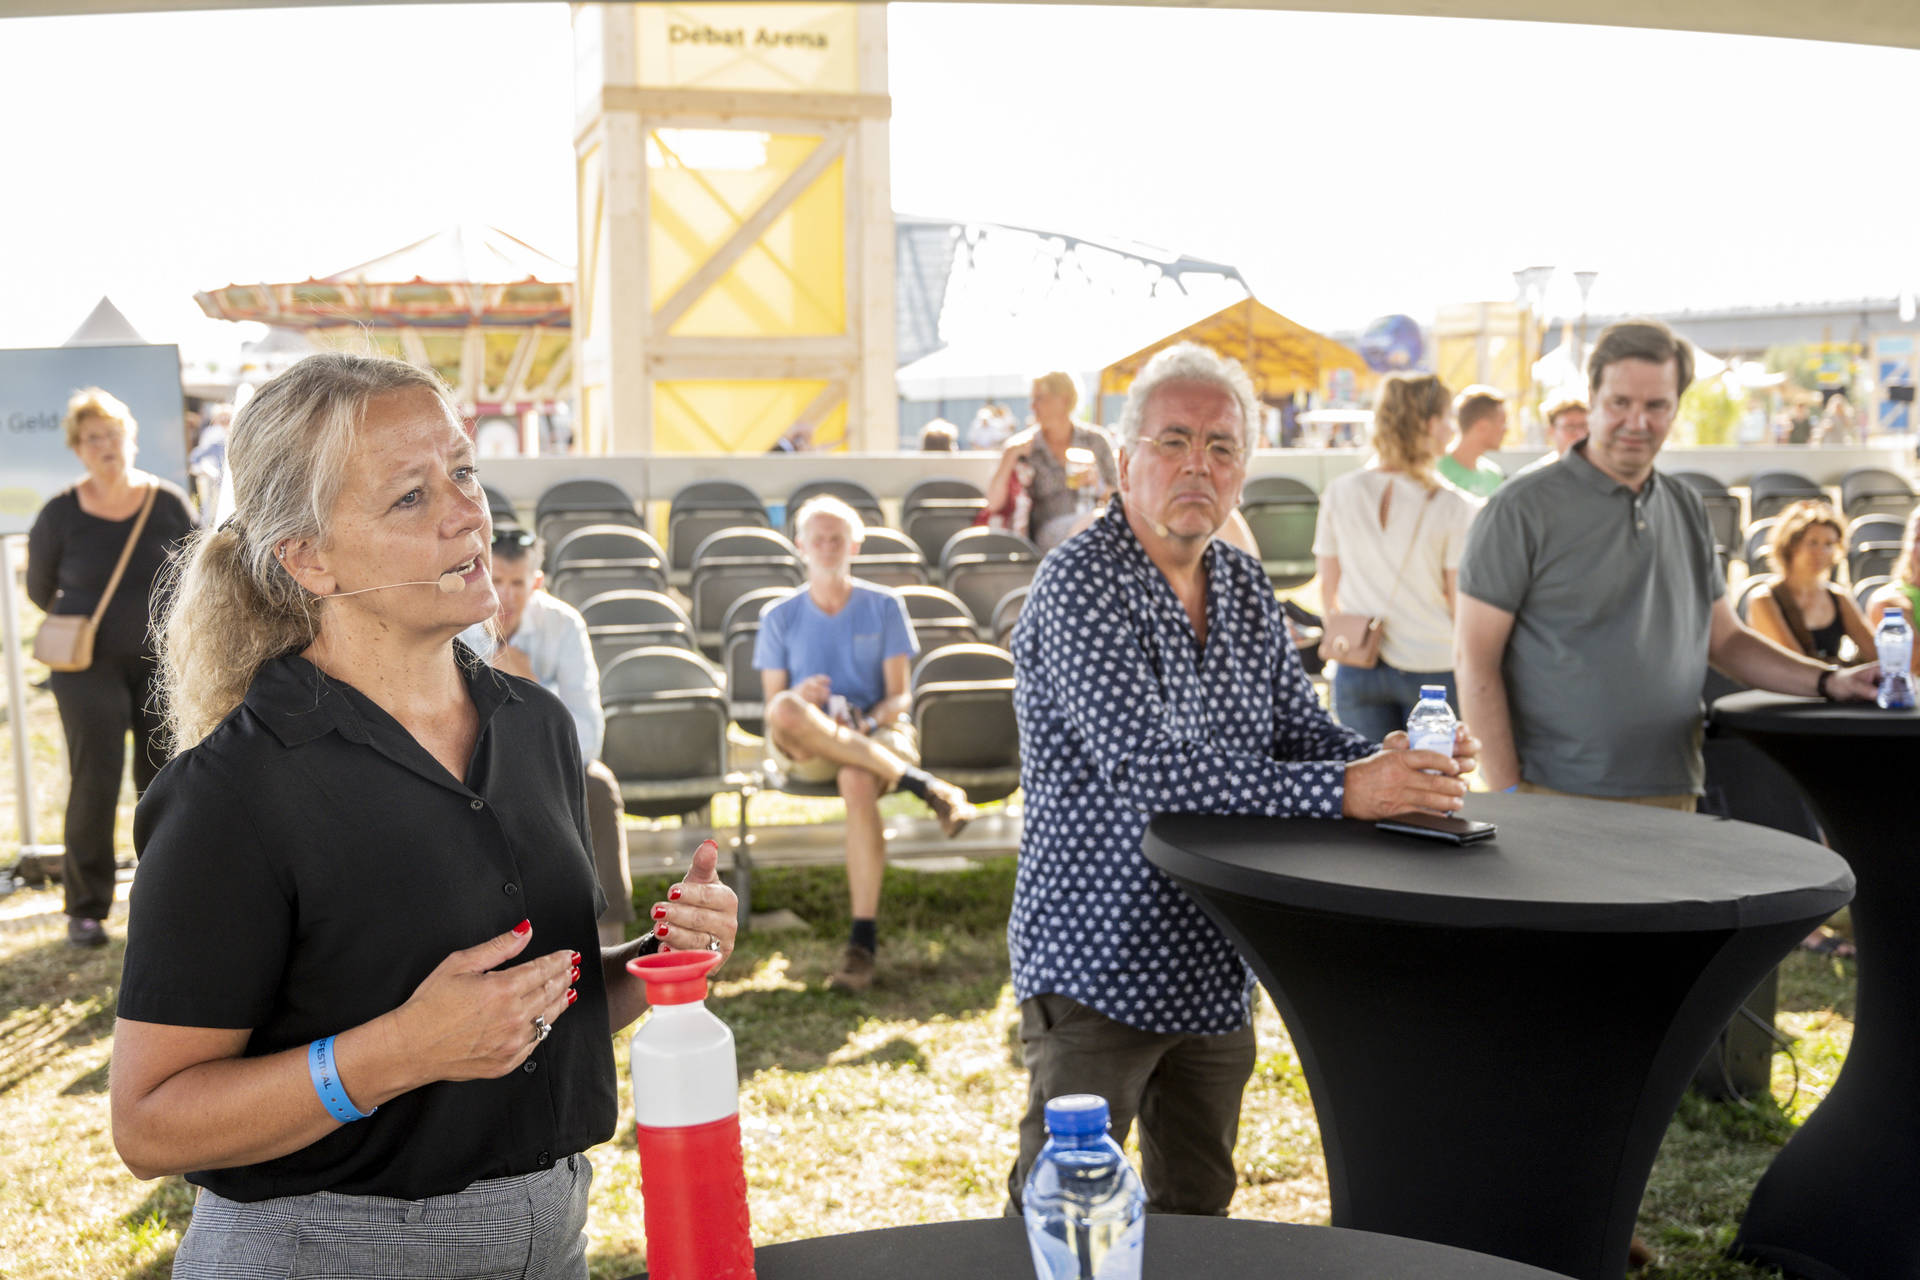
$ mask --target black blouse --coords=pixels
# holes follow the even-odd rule
[[[119,1015],[160,1024],[251,1029],[247,1055],[271,1054],[359,1024],[399,1007],[444,958],[530,920],[534,931],[521,960],[565,949],[598,956],[596,920],[604,904],[594,871],[577,736],[562,703],[537,685],[498,672],[456,649],[481,723],[467,778],[459,782],[376,703],[294,655],[268,662],[242,703],[210,736],[163,767],[136,810],[135,844],[141,858],[132,894]],[[606,993],[598,964],[582,964],[578,999],[531,1058],[503,1079],[433,1083],[385,1102],[371,1118],[342,1126],[307,1148],[259,1164],[193,1173],[187,1179],[238,1202],[325,1191],[415,1199],[457,1191],[475,1180],[533,1172],[612,1136],[618,1112]]]
[[[52,497],[39,512],[30,530],[26,587],[29,598],[43,611],[54,615],[91,614],[112,574],[138,515],[114,522],[83,511],[74,486]],[[175,485],[158,480],[159,488],[148,521],[95,637],[95,652],[103,656],[130,657],[152,652],[148,636],[150,602],[154,580],[172,552],[194,527],[186,496]]]

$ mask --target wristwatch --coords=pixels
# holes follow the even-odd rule
[[[1836,700],[1828,688],[1829,679],[1841,669],[1836,666],[1827,666],[1822,669],[1816,681],[1816,695],[1826,702],[1832,702]]]

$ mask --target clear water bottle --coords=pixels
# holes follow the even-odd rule
[[[1875,640],[1880,666],[1879,686],[1877,700],[1879,707],[1890,709],[1912,709],[1916,706],[1915,690],[1911,669],[1913,649],[1913,632],[1901,606],[1890,606],[1885,612],[1876,630]]]
[[[1422,685],[1420,698],[1407,722],[1409,745],[1412,750],[1431,751],[1450,757],[1454,754],[1457,721],[1446,699],[1446,688],[1441,685]]]
[[[1025,1184],[1023,1209],[1037,1280],[1137,1280],[1141,1277],[1146,1208],[1143,1187],[1120,1146],[1108,1135],[1109,1109],[1104,1097],[1078,1093],[1049,1100],[1044,1110],[1049,1139],[1036,1158]]]

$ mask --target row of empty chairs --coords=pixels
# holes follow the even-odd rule
[[[734,884],[744,922],[751,903],[750,796],[759,789],[774,789],[831,794],[832,787],[803,787],[773,773],[753,774],[733,768],[727,727],[732,717],[725,672],[699,653],[676,644],[633,648],[616,657],[601,677],[606,723],[601,759],[618,779],[627,813],[663,818],[703,810],[722,793],[739,795],[739,838],[734,851]],[[925,652],[914,667],[911,685],[913,719],[919,731],[922,766],[961,787],[976,804],[1007,797],[1019,787],[1019,746],[1013,708],[1012,656],[992,646],[964,642]]]
[[[1724,483],[1702,472],[1676,472],[1673,477],[1689,484],[1704,500],[1717,544],[1729,554],[1738,554],[1753,545],[1751,531],[1762,522],[1776,517],[1792,504],[1805,500],[1829,501],[1830,493],[1808,476],[1786,471],[1760,472],[1751,478],[1744,526],[1741,500]],[[1904,477],[1883,468],[1862,467],[1846,471],[1839,486],[1839,510],[1844,520],[1855,521],[1871,516],[1883,516],[1901,525],[1916,505],[1916,494]],[[1746,555],[1749,565],[1756,563]]]

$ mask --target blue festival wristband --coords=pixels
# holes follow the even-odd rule
[[[377,1107],[365,1112],[358,1110],[349,1099],[338,1078],[333,1046],[335,1036],[329,1035],[309,1043],[308,1066],[313,1087],[326,1110],[337,1122],[346,1123],[364,1119],[377,1111]]]

